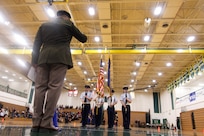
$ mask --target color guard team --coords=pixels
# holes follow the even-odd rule
[[[82,103],[82,119],[81,124],[82,122],[82,127],[85,128],[88,123],[88,117],[91,111],[91,103],[92,99],[94,103],[93,108],[94,106],[94,122],[96,130],[98,128],[99,128],[102,123],[103,119],[103,105],[105,101],[105,99],[104,94],[97,93],[96,96],[93,96],[93,94],[91,90],[89,85],[85,85],[85,89],[83,93],[82,91],[80,98]],[[131,130],[130,127],[130,113],[131,111],[130,104],[132,101],[132,99],[130,94],[128,91],[128,87],[123,87],[123,92],[120,97],[120,99],[122,106],[123,128],[124,127],[125,130]],[[110,96],[108,96],[106,101],[108,104],[107,111],[108,123],[108,128],[111,129],[113,128],[115,119],[115,107],[114,107],[117,103],[118,101],[115,95],[114,94],[115,91],[113,90],[110,91]]]

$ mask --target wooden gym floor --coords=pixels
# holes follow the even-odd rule
[[[12,119],[14,120],[9,120],[1,121],[0,126],[0,136],[204,136],[204,132],[187,131],[171,130],[162,129],[150,128],[145,128],[131,127],[132,130],[125,130],[120,126],[113,129],[108,129],[106,125],[101,125],[99,129],[95,129],[93,125],[90,125],[85,128],[80,128],[81,124],[79,123],[69,123],[67,124],[59,123],[59,125],[62,129],[62,131],[57,133],[32,133],[30,132],[32,124],[31,120],[18,120]]]

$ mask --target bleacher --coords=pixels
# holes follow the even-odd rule
[[[182,130],[186,130],[189,131],[193,130],[200,131],[200,132],[204,130],[204,108],[201,108],[203,109],[199,109],[190,111],[182,112],[181,115],[180,113],[181,121]]]

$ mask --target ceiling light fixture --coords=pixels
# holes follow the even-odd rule
[[[49,6],[46,10],[46,14],[47,13],[49,17],[54,18],[56,16],[54,10],[51,8]]]
[[[172,63],[168,62],[169,63],[166,63],[167,68],[168,67],[172,66]]]
[[[150,26],[151,22],[151,18],[148,17],[144,19],[144,27],[147,28]]]
[[[78,62],[78,65],[81,66],[82,64],[82,62]]]
[[[191,42],[195,40],[195,36],[190,36],[187,38],[187,42]]]
[[[101,39],[97,36],[94,38],[95,42],[99,42],[100,40]]]
[[[136,66],[140,66],[140,62],[137,62],[136,60],[136,64],[135,62]]]
[[[149,41],[150,40],[150,36],[147,35],[144,37],[144,41]]]
[[[133,78],[131,81],[132,82],[134,82]]]
[[[160,72],[159,71],[158,76],[161,76],[163,74]]]
[[[156,7],[154,11],[154,15],[159,15],[161,13],[162,9],[161,7]]]
[[[89,14],[89,15],[94,16],[95,15],[95,11],[94,7],[90,6],[88,10]]]

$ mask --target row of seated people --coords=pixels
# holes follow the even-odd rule
[[[61,123],[68,123],[76,120],[80,120],[81,118],[81,112],[74,112],[70,111],[68,112],[60,110],[57,110],[58,118],[58,122]]]
[[[57,109],[58,118],[58,122],[61,123],[67,123],[78,120],[81,121],[81,117],[82,117],[81,113],[81,109],[76,107],[77,108],[65,108],[67,107],[71,107],[69,106],[65,106],[65,107],[61,105],[59,105]],[[95,118],[93,113],[91,109],[88,116],[88,124],[93,125],[95,124]],[[118,124],[118,115],[116,111],[115,113],[115,118],[114,123],[116,127]],[[103,117],[102,125],[103,124],[105,124],[105,121]]]
[[[61,123],[69,123],[73,121],[79,120],[81,123],[81,116],[82,118],[81,112],[73,112],[69,111],[71,112],[66,112],[66,110],[62,111],[64,110],[59,110],[57,111],[58,117],[58,122]],[[88,116],[88,124],[93,125],[95,124],[95,121],[94,116],[90,110],[90,112]]]
[[[8,117],[12,119],[15,118],[21,118],[19,117],[26,118],[32,118],[32,114],[29,110],[29,108],[26,108],[25,111],[20,111],[14,108],[10,108],[6,107],[7,108],[2,107],[0,110],[0,117],[6,119],[4,118]]]
[[[82,107],[80,106],[72,107],[74,106],[66,105],[58,105],[58,107],[56,108],[63,109],[76,109],[81,110]]]

